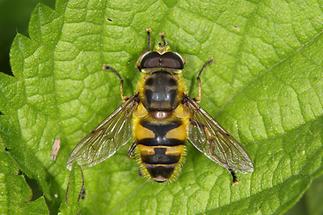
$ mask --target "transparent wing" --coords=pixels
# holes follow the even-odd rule
[[[129,142],[132,137],[131,120],[133,111],[135,110],[138,104],[138,99],[137,95],[131,97],[125,102],[106,119],[97,126],[93,131],[80,141],[80,142],[73,150],[68,160],[67,164],[67,168],[71,170],[73,163],[76,162],[81,166],[93,166],[105,160],[111,156],[122,146]]]
[[[188,110],[191,114],[191,118],[189,136],[189,140],[197,149],[203,153],[210,159],[214,161],[229,170],[238,171],[245,173],[253,171],[253,164],[251,160],[247,154],[237,141],[226,131],[205,111],[193,100],[186,96],[184,100],[184,105]]]

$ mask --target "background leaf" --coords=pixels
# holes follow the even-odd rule
[[[32,201],[32,193],[25,180],[14,161],[10,157],[4,150],[3,142],[0,137],[0,145],[1,149],[0,156],[0,208],[1,214],[47,214],[48,212],[44,197],[41,197]]]
[[[54,0],[0,0],[0,27],[1,31],[0,44],[0,71],[8,73],[9,75],[11,71],[9,63],[9,54],[10,46],[15,35],[18,31],[22,33],[27,33],[27,25],[29,20],[30,14],[37,3],[42,2],[48,4],[46,5],[54,6]]]
[[[292,209],[288,211],[287,215],[319,215],[323,214],[323,206],[321,202],[322,198],[323,188],[323,177],[321,176],[317,179],[315,179],[310,187],[302,198]]]
[[[138,176],[136,163],[126,157],[126,147],[106,162],[85,171],[87,198],[78,205],[83,213],[161,213],[264,214],[283,213],[296,202],[309,186],[312,180],[323,173],[322,122],[322,97],[323,93],[322,64],[322,11],[319,2],[313,1],[215,1],[137,1],[57,0],[55,11],[41,4],[36,7],[30,20],[28,37],[18,34],[13,42],[11,50],[11,65],[15,78],[0,74],[0,109],[4,114],[0,119],[0,132],[11,156],[26,175],[38,182],[53,214],[64,200],[68,177],[65,163],[74,145],[120,104],[117,80],[113,75],[101,71],[102,64],[111,64],[126,78],[126,93],[132,93],[138,76],[134,66],[137,59],[145,48],[145,29],[150,26],[153,30],[153,41],[158,42],[158,32],[164,31],[172,48],[183,55],[187,63],[184,74],[188,87],[204,61],[212,57],[217,61],[203,75],[203,91],[202,106],[207,110],[242,143],[255,163],[255,173],[246,175],[238,175],[241,182],[233,187],[227,171],[211,162],[189,145],[188,156],[181,175],[175,183],[162,185],[149,182]],[[51,146],[56,136],[61,138],[62,146],[56,162],[50,160]],[[61,211],[69,213],[64,204]]]

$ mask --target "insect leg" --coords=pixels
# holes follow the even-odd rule
[[[77,201],[80,202],[81,199],[82,201],[85,197],[86,192],[85,191],[85,183],[83,171],[81,167],[79,167],[80,169],[82,183],[81,181],[81,187],[78,197]],[[71,181],[71,174],[70,174],[67,187],[65,195],[65,201],[67,204],[69,200],[68,196],[69,197],[70,188],[71,184],[70,185]]]
[[[146,30],[147,34],[147,46],[148,50],[151,50],[151,30],[152,32],[151,28],[147,28]]]
[[[120,82],[120,92],[122,100],[125,101],[129,99],[129,97],[128,96],[124,96],[124,89],[123,85],[124,81],[122,77],[118,71],[112,67],[108,65],[103,65],[103,70],[110,71],[114,73],[118,78]]]
[[[80,167],[82,182],[81,189],[79,193],[78,200],[78,202],[81,200],[85,199],[85,193],[86,195],[85,188],[85,183],[83,171],[81,167]]]
[[[197,77],[198,87],[198,96],[193,99],[198,103],[201,99],[202,95],[202,83],[200,77],[205,68],[212,63],[213,63],[213,59],[210,59],[204,63],[202,67],[198,73]]]
[[[135,154],[136,142],[133,142],[128,151],[128,157],[130,158],[134,158],[135,156]]]
[[[232,183],[234,184],[238,183],[238,179],[235,172],[231,169],[228,169],[230,173],[232,176]]]

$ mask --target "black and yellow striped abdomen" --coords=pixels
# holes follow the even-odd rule
[[[186,135],[187,132],[186,123],[181,120],[175,118],[162,121],[150,121],[145,118],[137,118],[138,122],[134,127],[134,133],[136,138],[138,158],[141,165],[141,171],[147,176],[158,182],[164,182],[171,178],[175,178],[181,167],[185,154],[185,144],[187,136]]]
[[[139,130],[144,128],[150,131],[147,136],[137,137],[137,143],[138,153],[140,157],[141,166],[144,168],[143,171],[147,176],[147,172],[151,178],[158,182],[163,182],[175,176],[178,171],[179,166],[183,160],[184,153],[185,149],[185,143],[186,139],[181,138],[171,137],[170,134],[174,132],[179,133],[185,133],[185,129],[181,121],[177,120],[168,121],[164,122],[154,122],[141,119],[140,121]],[[151,132],[153,133],[153,137],[150,136]]]

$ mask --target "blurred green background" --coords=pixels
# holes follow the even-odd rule
[[[9,53],[11,44],[17,32],[27,35],[28,28],[28,24],[31,13],[36,4],[41,2],[53,8],[55,4],[55,0],[0,0],[0,71],[8,74],[12,74],[11,71],[9,61]]]
[[[0,0],[0,71],[8,74],[12,74],[10,67],[9,58],[9,53],[11,44],[17,32],[28,35],[28,24],[31,13],[36,4],[40,3],[44,3],[50,7],[54,8],[55,2],[54,0]],[[323,177],[321,177],[315,181],[308,191],[297,204],[291,209],[286,213],[289,215],[323,215],[323,208],[320,202],[323,198]]]

